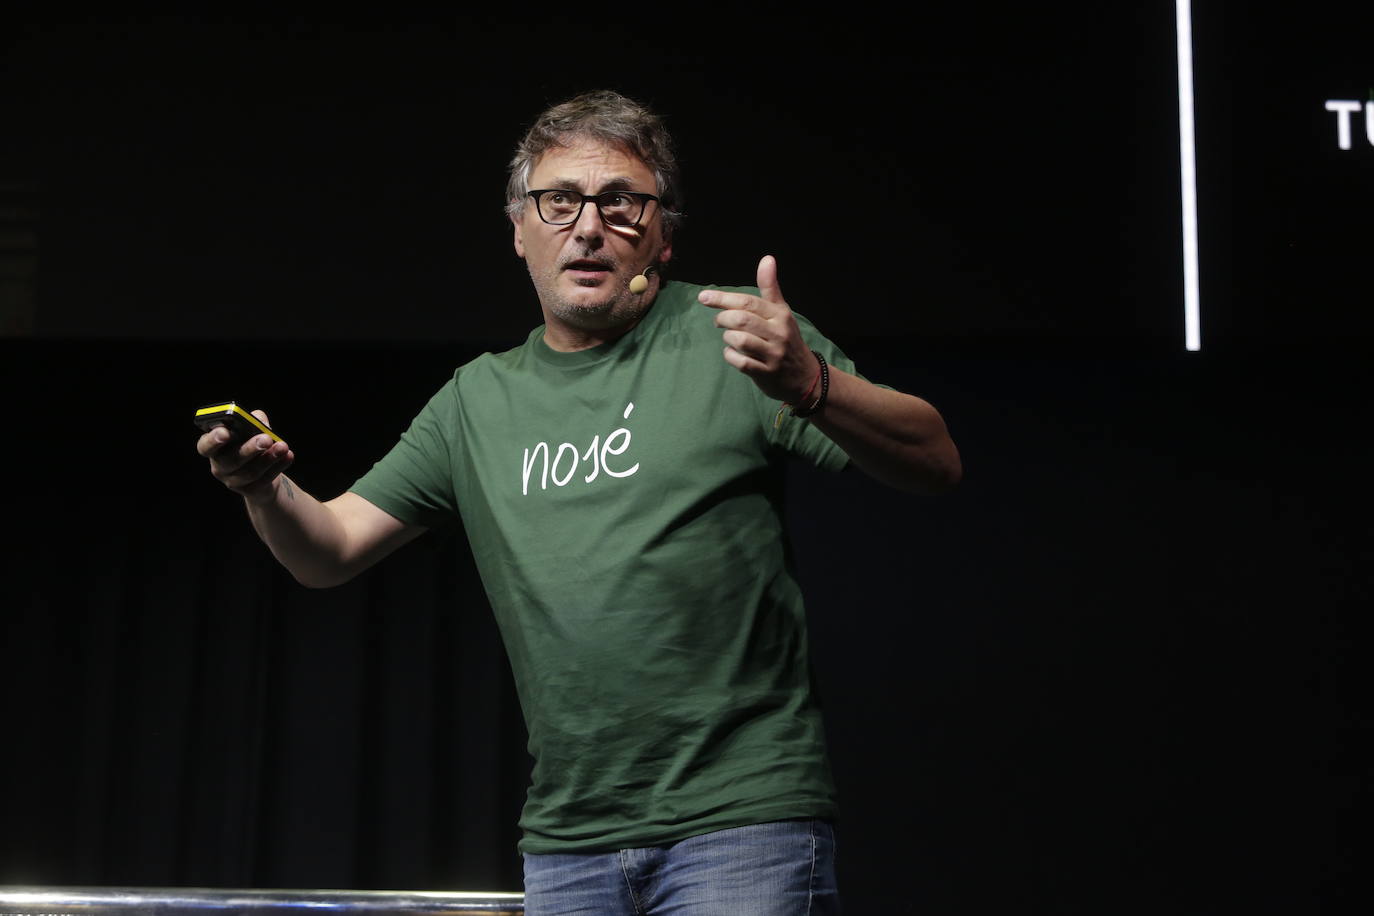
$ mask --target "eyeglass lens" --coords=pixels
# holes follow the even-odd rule
[[[632,196],[616,192],[607,192],[599,195],[592,195],[585,198],[587,202],[596,204],[605,222],[615,225],[632,226],[638,222],[644,205],[642,201]],[[578,218],[585,196],[573,191],[555,190],[540,194],[538,200],[541,216],[550,223],[568,223]]]

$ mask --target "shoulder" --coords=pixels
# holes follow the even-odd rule
[[[759,291],[756,287],[744,286],[736,286],[706,283],[691,283],[675,279],[670,279],[665,282],[659,293],[659,300],[663,299],[683,305],[700,305],[697,301],[697,295],[700,291],[708,289],[747,293],[753,295],[758,295]]]
[[[528,337],[518,345],[503,351],[486,351],[461,365],[455,370],[449,387],[459,387],[468,383],[498,376],[511,371],[517,371],[525,365],[529,357],[529,347],[542,336],[542,325],[532,331]]]
[[[709,317],[711,310],[698,301],[698,293],[707,289],[741,292],[757,296],[757,288],[694,283],[673,279],[665,282],[654,303],[653,311],[658,313],[658,320],[669,325],[687,324],[700,329],[713,330],[713,324]]]

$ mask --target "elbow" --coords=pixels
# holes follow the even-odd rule
[[[340,583],[332,580],[306,573],[299,573],[292,571],[293,577],[298,584],[308,589],[317,590],[331,588]]]
[[[354,574],[350,571],[343,569],[293,569],[288,567],[288,570],[299,585],[312,590],[328,589],[344,584],[352,579]]]
[[[962,480],[963,469],[960,453],[942,418],[937,415],[935,425],[919,431],[913,430],[909,441],[914,448],[910,460],[918,478],[920,492],[940,494],[954,490]]]
[[[951,491],[957,487],[961,481],[963,476],[962,461],[958,451],[951,439],[948,443],[947,450],[948,454],[942,468],[941,492]]]
[[[911,493],[923,495],[940,495],[948,493],[956,489],[962,478],[962,467],[957,461],[953,465],[934,468],[928,468],[918,477],[910,481],[908,486],[901,488]]]
[[[935,492],[940,493],[950,492],[958,486],[962,479],[963,472],[961,458],[951,439],[947,444],[946,454],[941,464]]]
[[[932,495],[940,495],[954,490],[962,480],[962,462],[957,449],[951,440],[946,439],[942,446],[933,452],[924,452],[914,464],[914,472],[908,479],[908,486],[902,488],[909,492]]]
[[[877,481],[905,493],[922,496],[939,495],[954,490],[962,478],[962,468],[957,458],[951,463],[942,463],[925,460],[914,461],[908,464],[885,469],[867,467],[863,469]]]
[[[962,479],[962,464],[956,460],[952,467],[947,468],[942,476],[936,485],[934,492],[939,493],[947,493],[952,491],[957,488]]]
[[[942,445],[935,447],[928,445],[911,446],[880,461],[862,461],[851,455],[852,464],[879,482],[896,490],[915,495],[938,495],[953,490],[962,479],[962,463],[952,441],[946,440]]]

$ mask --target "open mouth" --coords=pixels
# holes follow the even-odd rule
[[[613,265],[609,262],[596,259],[580,258],[569,262],[563,266],[563,270],[572,274],[576,282],[590,284],[598,283],[613,271]]]

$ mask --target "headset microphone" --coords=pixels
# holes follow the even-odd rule
[[[640,294],[647,290],[649,284],[648,275],[656,269],[651,265],[644,270],[641,274],[637,275],[630,280],[628,285],[629,291],[635,294]]]

